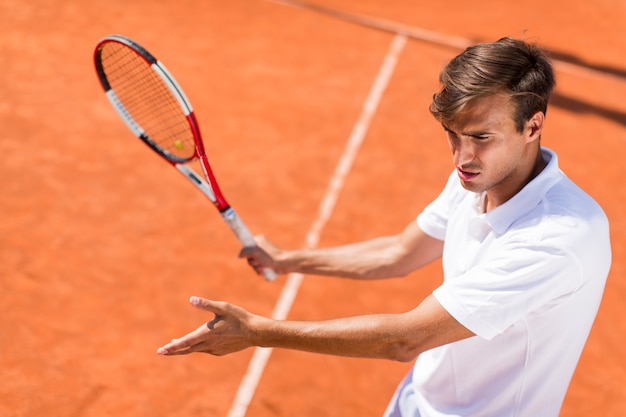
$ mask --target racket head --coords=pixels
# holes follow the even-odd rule
[[[99,80],[108,98],[130,130],[163,158],[174,164],[187,163],[199,156],[196,146],[199,141],[199,129],[192,108],[183,91],[164,65],[143,47],[136,42],[121,35],[109,35],[100,40],[96,46],[94,54],[94,62]]]

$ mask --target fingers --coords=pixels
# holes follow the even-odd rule
[[[264,265],[258,262],[251,258],[249,258],[248,261],[248,263],[254,270],[258,275],[261,275],[265,269]]]
[[[214,328],[215,324],[219,321],[224,310],[224,303],[218,302],[195,296],[191,296],[189,301],[195,307],[215,314],[214,319],[199,327],[195,330],[180,338],[174,339],[167,344],[157,349],[157,353],[161,355],[179,355],[188,354],[193,352],[202,351],[203,345],[209,334]]]
[[[246,247],[243,247],[239,253],[237,257],[242,258],[253,259],[262,255],[263,253],[262,249],[257,246],[250,246]]]
[[[202,349],[202,344],[209,330],[206,325],[202,325],[202,326],[182,337],[171,341],[163,346],[157,349],[157,354],[170,356],[173,355],[182,355],[203,350]]]
[[[262,275],[265,269],[269,267],[270,269],[272,263],[269,259],[267,255],[260,249],[256,247],[248,247],[242,249],[239,255],[239,258],[245,258],[247,262],[254,270],[258,275]]]
[[[239,254],[239,258],[245,258],[250,266],[254,269],[257,274],[265,276],[270,281],[276,277],[266,275],[268,269],[272,270],[277,273],[283,273],[277,263],[277,256],[281,253],[280,249],[271,243],[263,236],[261,235],[255,237],[258,246],[250,246],[242,248]]]
[[[184,355],[195,352],[201,352],[219,356],[238,351],[251,346],[248,337],[250,333],[246,327],[251,315],[243,308],[224,302],[211,300],[194,296],[190,298],[190,302],[194,307],[214,313],[214,317],[211,321],[206,322],[195,330],[182,337],[173,340],[157,349],[157,354],[166,356],[179,355]]]
[[[273,244],[263,235],[259,235],[255,237],[256,245],[252,246],[247,246],[241,249],[239,256],[241,258],[271,258],[270,254],[274,254],[279,249]]]
[[[157,349],[157,354],[166,356],[179,355],[190,353],[187,349],[182,347],[181,345],[177,344],[178,340],[174,338],[171,342]]]

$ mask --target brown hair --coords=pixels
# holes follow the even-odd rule
[[[550,95],[555,85],[555,78],[551,64],[543,51],[536,45],[506,37],[494,42],[472,46],[450,61],[443,69],[440,74],[441,89],[434,95],[430,110],[436,119],[442,122],[451,122],[471,102],[476,99],[502,93],[510,97],[515,106],[514,120],[518,131],[522,132],[525,122],[538,111],[545,113]]]

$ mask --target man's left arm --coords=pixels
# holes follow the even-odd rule
[[[179,355],[200,352],[221,356],[255,346],[291,349],[340,356],[386,359],[407,362],[416,358],[421,352],[475,335],[459,323],[430,295],[418,306],[409,312],[398,314],[373,314],[322,321],[282,321],[252,314],[241,308],[228,303],[192,297],[191,302],[195,307],[215,314],[214,319],[182,337],[174,340],[158,349],[157,353],[164,355]]]

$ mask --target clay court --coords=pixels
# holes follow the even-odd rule
[[[314,277],[282,276],[273,283],[264,282],[237,256],[239,245],[206,198],[132,136],[108,103],[94,74],[92,50],[101,37],[115,32],[135,39],[159,58],[177,78],[195,107],[211,162],[225,194],[254,233],[263,233],[280,246],[333,245],[399,231],[438,193],[452,168],[442,129],[427,111],[440,67],[468,44],[511,36],[535,40],[552,52],[559,80],[542,142],[559,153],[561,168],[604,207],[611,222],[614,261],[599,314],[564,403],[562,417],[622,417],[626,415],[626,306],[626,193],[623,160],[626,150],[626,41],[626,3],[620,0],[507,2],[503,1],[316,0],[317,10],[263,0],[206,1],[0,0],[0,121],[0,214],[0,417],[78,416],[159,417],[379,416],[410,364],[332,357],[278,350],[267,352],[263,363],[252,349],[221,358],[202,355],[169,358],[156,355],[156,347],[210,319],[187,304],[190,294],[230,301],[262,315],[285,314],[292,319],[320,319],[374,312],[401,312],[412,308],[442,280],[439,265],[433,265],[404,279],[370,283]],[[382,79],[386,80],[369,114],[363,109],[372,99],[373,85]],[[384,63],[389,64],[386,78],[380,76]],[[327,8],[345,13],[330,15]]]

